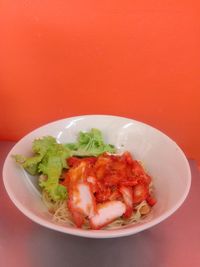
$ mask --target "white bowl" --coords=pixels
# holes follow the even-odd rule
[[[20,140],[12,149],[9,153],[5,161],[3,169],[3,178],[5,187],[9,196],[18,209],[25,215],[35,222],[48,228],[73,235],[94,238],[107,238],[125,236],[137,233],[156,225],[171,215],[181,206],[189,192],[191,181],[191,176],[189,164],[184,154],[177,144],[164,134],[158,130],[146,124],[130,119],[121,117],[102,115],[86,115],[64,119],[50,123],[39,128],[30,133]],[[37,185],[37,179],[29,175],[17,165],[11,156],[13,154],[31,155],[31,144],[34,139],[47,135],[51,135],[57,138],[58,142],[63,143],[70,142],[75,140],[79,131],[89,130],[92,128],[99,128],[103,133],[105,141],[115,145],[119,151],[129,150],[137,160],[141,160],[152,177],[155,188],[157,203],[153,208],[151,213],[147,219],[136,224],[129,225],[123,228],[112,230],[85,230],[62,225],[53,221],[46,208],[41,200],[41,195]]]

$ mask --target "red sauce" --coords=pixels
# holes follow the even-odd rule
[[[121,155],[112,155],[105,153],[97,157],[84,157],[86,158],[70,157],[67,161],[70,168],[65,175],[65,180],[61,183],[67,187],[71,181],[73,181],[74,177],[79,177],[81,174],[74,173],[83,162],[85,167],[80,178],[75,179],[82,179],[85,183],[89,184],[95,200],[97,204],[107,202],[105,201],[119,200],[123,201],[127,205],[127,210],[124,216],[129,218],[134,210],[134,206],[138,205],[140,203],[145,199],[149,205],[152,206],[156,203],[156,200],[150,195],[149,190],[149,186],[151,182],[151,177],[147,174],[142,166],[138,161],[134,160],[129,152],[126,152]]]

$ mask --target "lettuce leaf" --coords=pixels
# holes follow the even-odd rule
[[[97,129],[93,128],[88,132],[80,132],[78,138],[77,142],[65,144],[65,148],[66,147],[72,151],[72,155],[75,156],[81,156],[79,157],[88,156],[98,156],[103,153],[106,152],[113,153],[117,152],[114,146],[110,144],[105,144],[103,138],[101,131]]]
[[[55,137],[47,136],[40,139],[34,140],[33,144],[32,149],[35,155],[32,157],[27,158],[20,155],[15,155],[14,157],[17,162],[22,165],[23,168],[32,175],[43,174],[47,176],[47,180],[43,181],[39,181],[39,186],[48,193],[52,200],[56,201],[61,199],[65,199],[67,195],[66,188],[59,184],[59,179],[63,168],[68,168],[67,164],[66,159],[71,156],[70,150],[61,144],[57,143]]]
[[[62,185],[59,184],[59,178],[64,167],[63,165],[62,156],[56,155],[56,153],[49,153],[44,157],[42,161],[39,165],[38,168],[40,172],[46,175],[47,175],[48,179],[46,180],[39,180],[39,184],[41,188],[42,188],[49,194],[52,199],[52,200],[56,201],[61,199],[65,199],[67,195],[66,189],[67,188]]]

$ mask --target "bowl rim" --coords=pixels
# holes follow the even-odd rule
[[[12,148],[8,153],[4,162],[3,169],[3,180],[4,186],[8,195],[16,207],[27,217],[34,222],[40,225],[53,230],[72,235],[81,237],[92,238],[108,238],[121,237],[130,235],[135,234],[152,227],[158,224],[173,214],[183,203],[187,197],[191,186],[191,171],[189,163],[184,153],[174,140],[173,140],[167,135],[158,129],[148,124],[131,118],[119,116],[112,115],[98,114],[83,115],[64,118],[57,120],[52,121],[41,126],[33,130],[21,138]],[[64,226],[50,222],[38,216],[22,205],[18,199],[16,199],[12,193],[12,189],[10,189],[9,184],[6,179],[7,175],[7,170],[8,160],[11,155],[13,150],[23,142],[23,140],[44,127],[48,127],[56,123],[61,123],[67,120],[72,120],[82,118],[86,118],[89,117],[98,117],[113,118],[126,119],[136,123],[141,124],[157,132],[162,135],[175,145],[181,156],[187,169],[187,182],[185,186],[185,189],[182,195],[176,203],[172,208],[166,211],[159,217],[152,220],[139,225],[139,223],[136,227],[132,227],[117,229],[109,230],[87,230],[76,228],[72,228]]]

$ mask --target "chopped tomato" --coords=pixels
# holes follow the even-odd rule
[[[68,167],[73,167],[79,164],[80,163],[80,159],[76,157],[71,157],[67,159],[67,164],[70,166]]]
[[[104,167],[102,166],[98,167],[97,166],[95,170],[96,172],[96,176],[98,180],[103,179],[105,175],[106,171]]]
[[[112,175],[108,175],[104,178],[104,182],[105,186],[107,186],[111,187],[119,184],[121,180],[121,177],[119,175],[113,174],[114,175],[110,174]]]
[[[154,206],[156,203],[157,202],[155,198],[151,196],[148,196],[146,200],[147,202],[150,206]]]
[[[145,172],[142,166],[139,162],[135,160],[133,164],[132,173],[133,171],[134,176],[138,176],[136,177],[143,175]]]
[[[126,180],[122,180],[120,181],[120,185],[129,186],[134,186],[139,183],[138,182],[136,179],[128,179]]]
[[[143,179],[144,183],[148,184],[149,185],[150,184],[152,179],[151,178],[148,174],[144,174]]]
[[[109,200],[109,198],[111,194],[111,189],[108,187],[104,187],[102,188],[95,193],[95,197],[97,202],[100,203],[104,202],[108,200]]]
[[[124,152],[122,156],[123,160],[127,161],[125,162],[131,165],[132,163],[133,165],[133,159],[130,153],[131,152],[126,151],[128,152]]]

